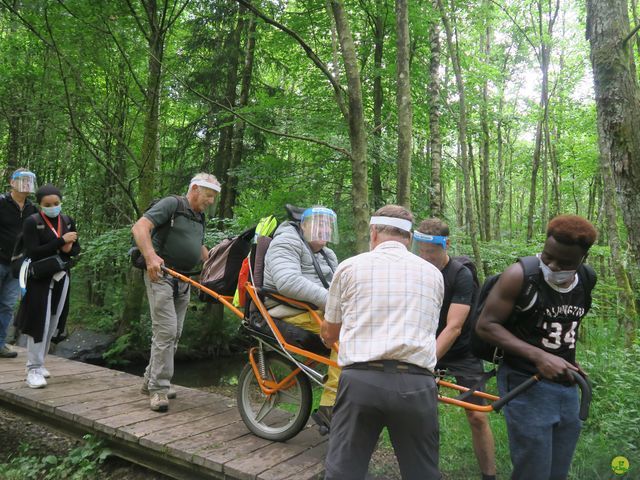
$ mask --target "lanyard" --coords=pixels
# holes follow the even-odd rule
[[[58,221],[57,232],[53,227],[47,216],[40,212],[40,214],[45,222],[57,238],[61,238],[61,222],[60,215],[58,215]]]

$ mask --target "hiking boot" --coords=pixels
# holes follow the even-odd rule
[[[144,395],[149,395],[150,392],[148,386],[148,380],[145,380],[140,390],[140,393]],[[167,394],[167,398],[169,399],[173,399],[177,398],[177,392],[170,386]]]
[[[333,406],[319,406],[317,410],[313,412],[311,416],[315,423],[319,426],[319,430],[321,435],[325,435],[329,433],[332,415]]]
[[[0,350],[0,358],[13,358],[17,357],[18,353],[12,350],[6,345],[4,345]]]
[[[39,388],[44,388],[47,384],[45,379],[38,369],[30,369],[27,374],[26,382],[29,387],[34,389]]]
[[[166,412],[169,406],[169,402],[166,394],[161,392],[154,392],[150,397],[150,406],[151,410],[161,412]]]

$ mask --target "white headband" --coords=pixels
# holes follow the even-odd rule
[[[219,192],[221,191],[221,188],[219,184],[200,179],[195,179],[190,182],[189,191],[193,185],[196,185],[214,190],[214,191]]]
[[[400,229],[404,231],[411,232],[412,228],[412,222],[408,220],[399,218],[382,216],[372,216],[370,220],[370,225],[385,225],[394,227]]]

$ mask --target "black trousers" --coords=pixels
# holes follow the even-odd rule
[[[369,462],[383,427],[387,427],[398,462],[403,480],[439,480],[441,476],[438,468],[439,450],[439,429],[437,407],[437,391],[434,377],[427,375],[351,369],[346,368],[341,375],[331,425],[328,452],[325,465],[325,480],[361,480],[365,478]]]

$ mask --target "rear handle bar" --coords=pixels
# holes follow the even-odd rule
[[[572,371],[571,373],[575,382],[581,391],[581,395],[579,411],[579,416],[580,420],[584,421],[588,418],[591,400],[592,398],[592,390],[587,380],[578,372]],[[540,380],[539,375],[534,375],[499,399],[491,404],[493,410],[497,412],[501,410],[508,402],[531,387]]]

